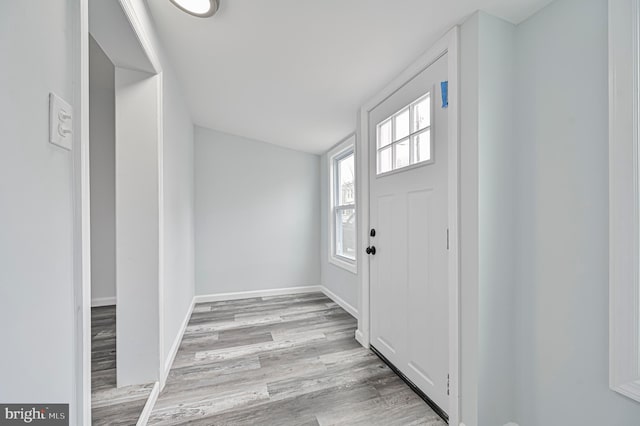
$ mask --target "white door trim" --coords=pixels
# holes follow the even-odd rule
[[[75,405],[70,414],[75,417],[75,424],[91,425],[91,326],[90,322],[91,296],[90,217],[89,141],[89,35],[88,0],[79,0],[74,2],[72,8],[73,36],[73,106],[75,114],[73,134],[77,136],[73,138],[73,203],[74,215],[73,219],[74,321],[75,326],[74,345],[74,355],[75,377],[74,401]]]
[[[449,334],[450,400],[448,409],[450,424],[457,425],[459,421],[459,247],[459,231],[460,216],[458,208],[459,202],[459,27],[456,26],[437,42],[424,54],[361,108],[359,112],[359,135],[356,148],[359,170],[357,174],[360,185],[358,193],[358,220],[360,231],[360,251],[369,245],[369,222],[370,218],[369,205],[370,192],[369,159],[369,115],[372,110],[443,55],[448,52],[448,73],[449,107],[448,128],[449,144],[448,185],[449,195],[448,216],[450,246],[448,272],[449,276]],[[370,346],[370,287],[369,258],[363,255],[359,290],[360,313],[356,338],[365,348]]]
[[[89,0],[77,0],[72,3],[73,19],[73,105],[76,117],[73,131],[78,137],[74,138],[73,154],[74,240],[73,244],[74,280],[75,357],[75,378],[74,401],[76,407],[72,409],[76,424],[91,425],[91,260],[90,223],[89,113]],[[162,87],[162,71],[158,57],[135,11],[132,0],[118,0],[119,3],[148,59],[159,76],[158,121],[159,149],[162,149],[163,122]],[[162,358],[163,320],[160,316],[160,345],[159,352]],[[162,314],[162,285],[161,278],[159,282],[160,290],[160,315]],[[163,376],[164,363],[161,359],[159,377]],[[160,256],[163,252],[163,242],[160,238]],[[159,167],[160,181],[162,183],[162,168]],[[162,156],[157,159],[162,165]],[[162,224],[160,216],[160,230]]]
[[[640,142],[640,82],[638,76],[640,68],[640,0],[609,0],[609,7],[609,227],[609,287],[610,343],[609,372],[610,388],[619,393],[640,402],[640,260],[640,210],[638,206],[640,198],[640,168],[639,164]]]

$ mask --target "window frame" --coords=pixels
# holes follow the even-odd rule
[[[609,0],[609,209],[609,356],[609,380],[611,389],[640,403],[640,166],[639,150],[640,120],[640,0]]]
[[[329,184],[329,200],[328,218],[329,224],[328,228],[329,234],[328,255],[328,259],[330,263],[357,275],[358,253],[357,200],[358,194],[356,140],[355,135],[351,135],[330,150],[327,156]],[[355,241],[356,247],[354,260],[337,254],[337,220],[339,211],[354,209],[354,221]],[[338,172],[337,163],[351,155],[354,155],[354,202],[351,204],[339,205],[339,195],[337,178]]]
[[[434,141],[434,108],[435,110],[434,95],[435,91],[432,86],[429,90],[408,104],[399,109],[388,117],[376,124],[376,141],[375,145],[376,167],[376,178],[432,164],[435,162]],[[413,162],[414,158],[414,138],[428,131],[429,133],[430,159],[420,162]],[[419,130],[413,130],[414,118],[414,107],[428,97],[429,99],[429,125]],[[395,119],[406,111],[409,113],[409,133],[404,137],[395,140]],[[395,168],[396,158],[395,146],[406,141],[409,143],[409,164],[401,167]],[[381,152],[388,149],[391,151],[391,162],[392,168],[384,172],[380,172],[380,156]],[[387,123],[391,124],[391,141],[386,145],[380,146],[381,127]]]

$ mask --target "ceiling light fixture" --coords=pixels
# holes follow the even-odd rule
[[[216,13],[218,9],[219,5],[219,0],[170,0],[170,2],[183,11],[197,17],[209,17]]]

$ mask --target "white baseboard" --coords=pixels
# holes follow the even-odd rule
[[[317,292],[321,292],[338,304],[346,311],[357,319],[358,317],[358,310],[350,304],[323,285],[312,285],[314,286],[293,287],[273,289],[236,292],[200,295],[194,297],[195,303],[204,303],[221,301],[225,301],[264,297],[276,296],[294,294],[300,294]]]
[[[169,355],[165,362],[164,369],[162,375],[160,379],[160,390],[164,389],[168,375],[170,371],[175,358],[179,349],[181,343],[188,324],[194,309],[196,301],[195,295],[194,297],[179,330],[178,334],[176,335],[169,352]]]
[[[246,299],[251,298],[276,296],[292,294],[299,294],[317,292],[322,292],[321,286],[315,285],[314,286],[294,287],[274,289],[225,293],[212,294],[195,296],[195,303],[202,303],[222,301]]]
[[[158,398],[160,391],[160,383],[156,381],[146,402],[142,412],[135,426],[146,426],[150,417],[152,411]]]
[[[116,305],[116,297],[105,297],[101,298],[93,298],[91,302],[91,307],[96,307],[109,306]]]
[[[323,293],[339,305],[346,311],[355,318],[359,320],[358,310],[339,296],[337,295],[326,287],[321,284],[320,288]]]
[[[360,329],[357,329],[355,333],[355,338],[358,343],[365,348],[369,349],[369,342],[366,340],[364,335]]]

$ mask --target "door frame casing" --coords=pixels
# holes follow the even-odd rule
[[[75,424],[91,425],[91,270],[90,213],[89,142],[89,25],[88,0],[75,0],[71,5],[73,27],[72,40],[72,64],[73,106],[75,118],[73,122],[72,170],[73,180],[73,243],[74,335],[74,385],[73,401],[75,405],[70,413],[72,423],[75,419]]]
[[[90,224],[89,91],[89,0],[72,0],[73,26],[72,42],[73,50],[73,105],[75,117],[73,131],[75,135],[73,146],[73,181],[74,215],[73,222],[74,306],[75,336],[74,347],[75,383],[73,402],[77,405],[72,408],[76,424],[91,425],[91,247]],[[141,21],[137,14],[132,0],[116,0],[134,33],[136,39],[150,63],[157,80],[157,105],[158,169],[159,231],[159,278],[158,283],[159,301],[159,368],[158,375],[160,385],[164,385],[168,371],[165,371],[163,359],[163,274],[162,266],[164,261],[163,216],[163,125],[163,72],[159,58]]]
[[[640,172],[640,80],[638,76],[640,68],[640,0],[609,0],[609,183],[609,388],[635,401],[640,402],[640,281],[640,225],[639,190]]]
[[[371,151],[369,144],[369,116],[371,111],[444,55],[447,54],[448,66],[448,93],[449,97],[448,136],[448,213],[449,247],[448,269],[449,285],[449,358],[450,394],[448,412],[451,425],[459,425],[459,367],[460,363],[459,354],[460,323],[459,318],[459,277],[460,273],[459,254],[459,226],[460,222],[459,201],[460,192],[459,149],[459,26],[450,30],[427,51],[360,109],[358,118],[359,128],[356,146],[356,155],[358,168],[357,177],[360,183],[358,194],[359,217],[358,217],[360,241],[359,250],[369,245],[370,211],[370,177],[369,168]],[[355,338],[363,347],[370,348],[370,263],[368,257],[364,256],[359,263],[361,267],[359,295],[360,314]]]

